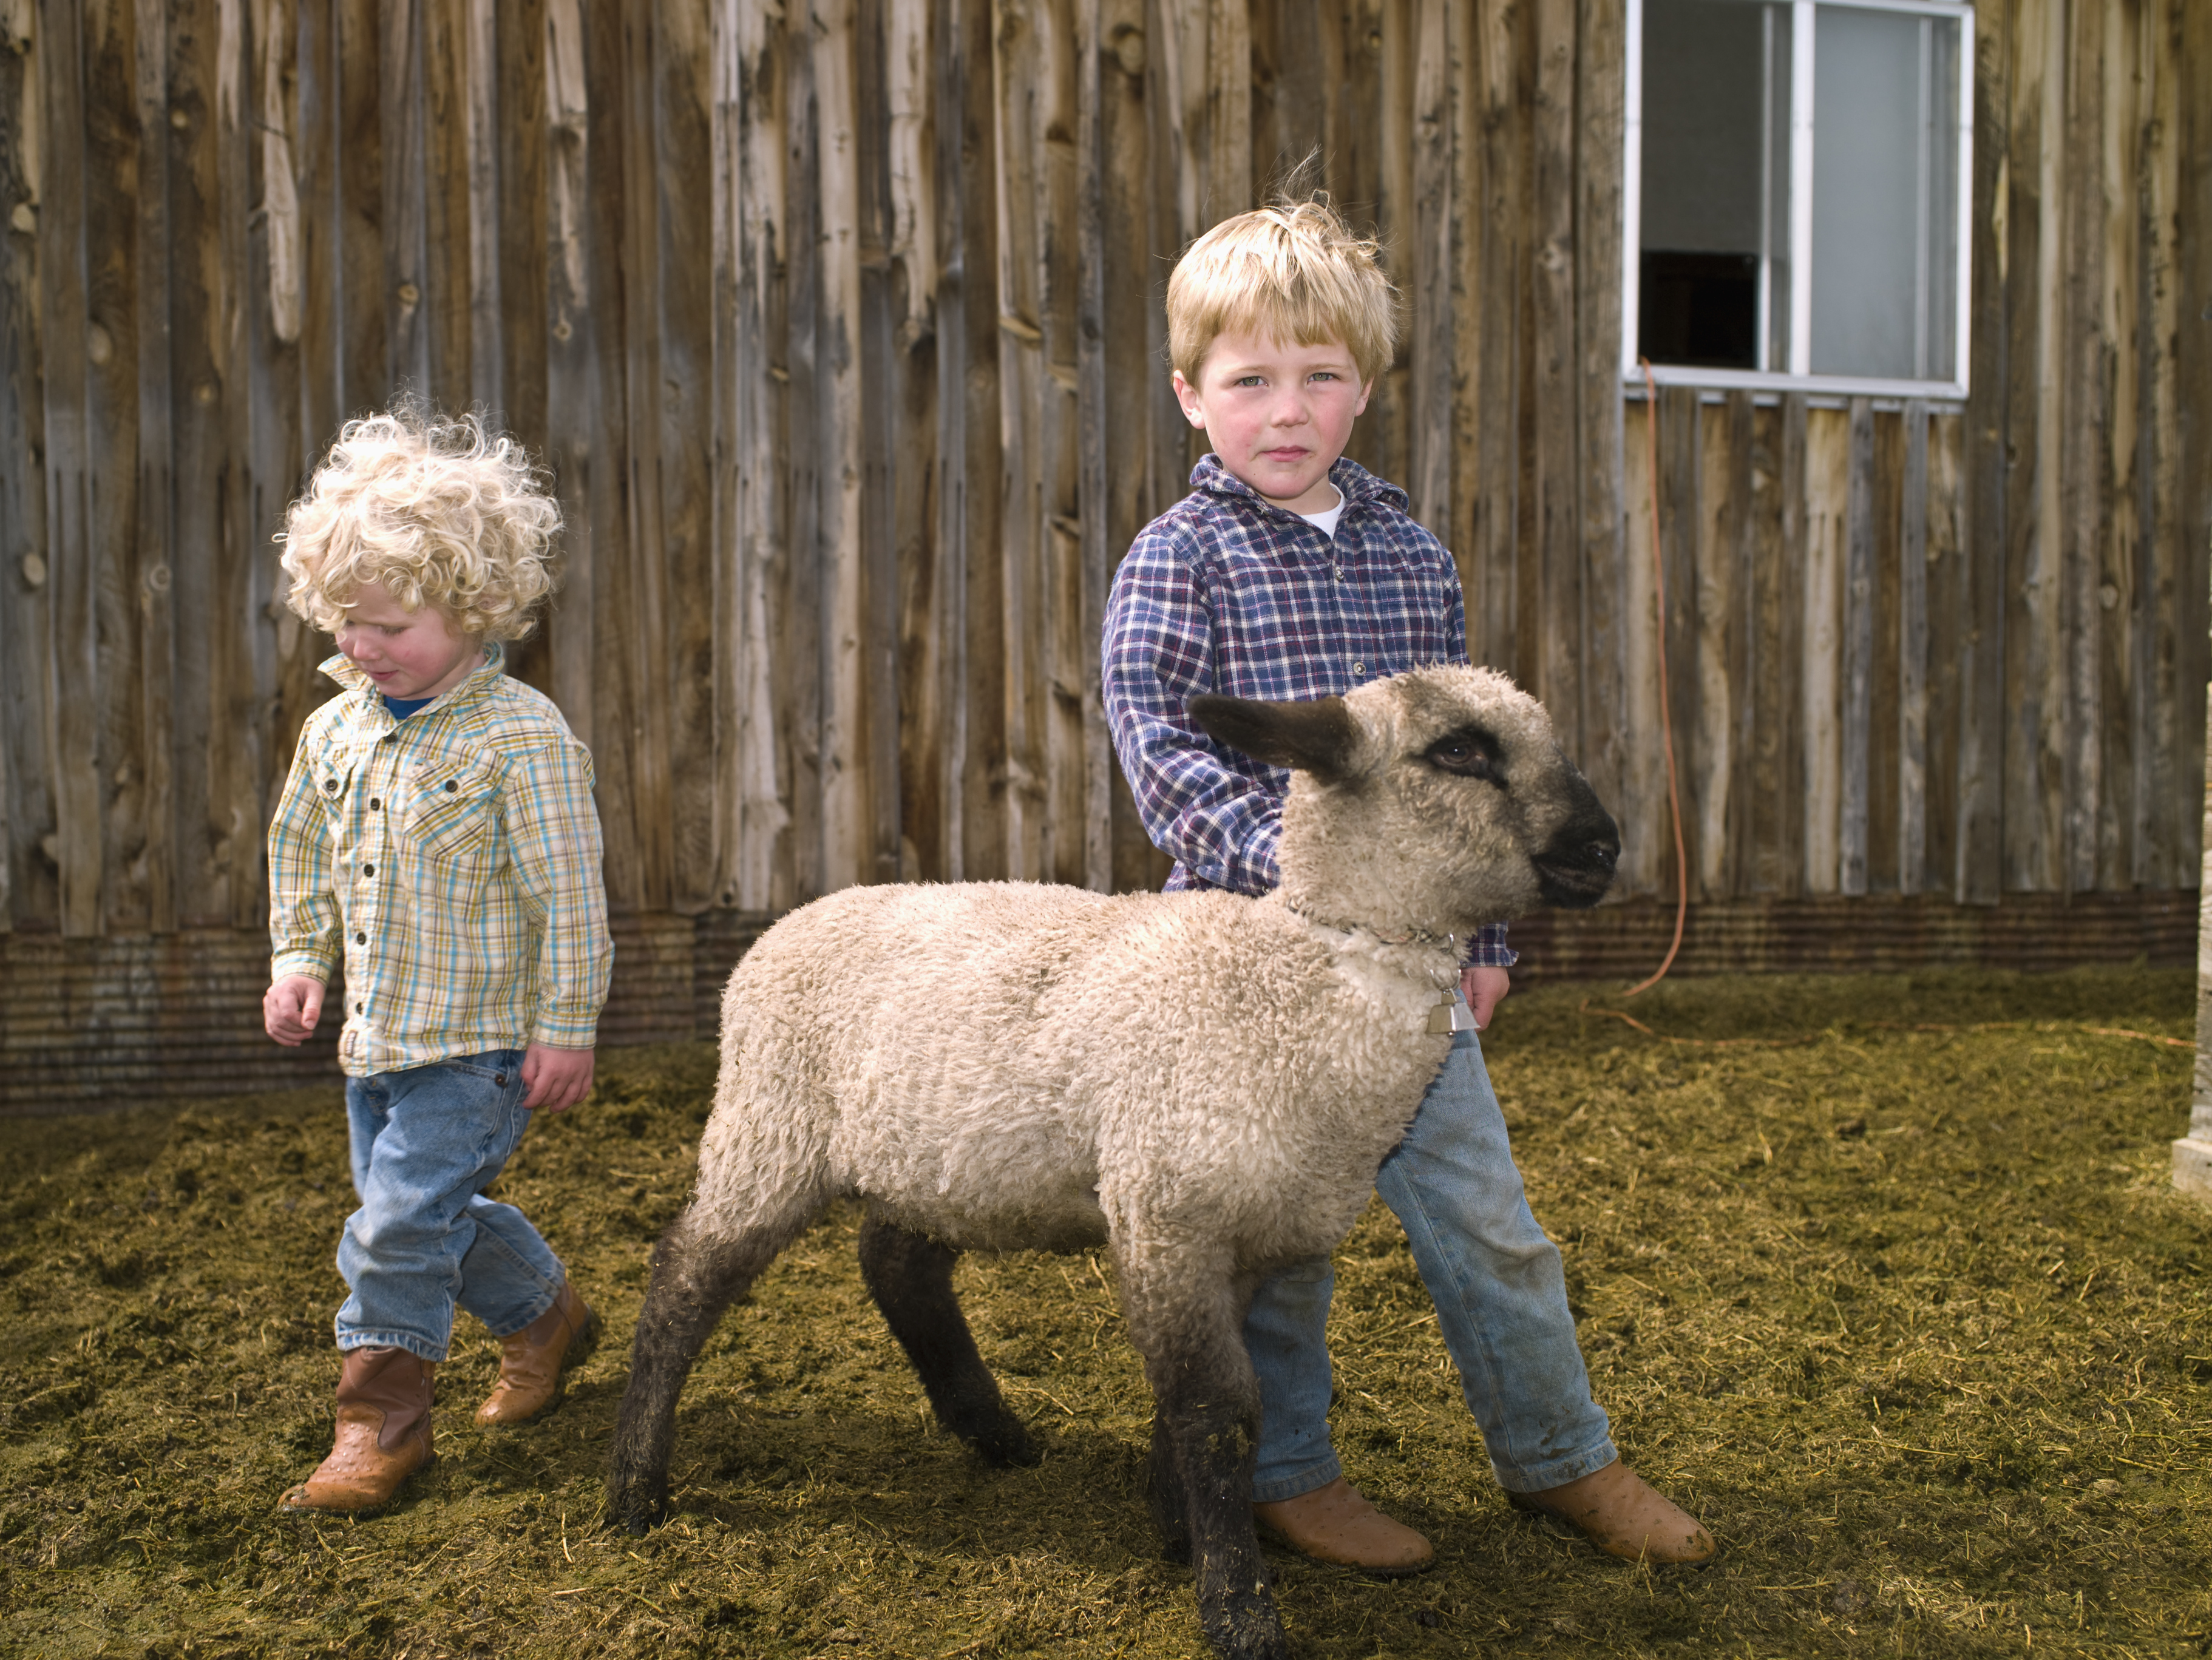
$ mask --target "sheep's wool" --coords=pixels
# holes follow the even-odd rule
[[[1582,782],[1553,745],[1545,713],[1500,675],[1449,668],[1374,684],[1344,700],[1358,731],[1355,761],[1330,785],[1297,773],[1285,818],[1283,890],[1258,900],[1214,891],[1104,896],[1073,888],[1016,883],[853,888],[820,899],[783,919],[744,958],[726,990],[719,1102],[702,1142],[696,1221],[714,1237],[780,1237],[838,1193],[863,1193],[884,1219],[958,1249],[1079,1248],[1112,1241],[1134,1326],[1216,1288],[1330,1250],[1357,1219],[1381,1160],[1402,1136],[1450,1045],[1426,1020],[1457,969],[1454,939],[1536,903],[1530,856],[1554,830]],[[1423,747],[1477,719],[1515,770],[1513,787],[1439,774]]]

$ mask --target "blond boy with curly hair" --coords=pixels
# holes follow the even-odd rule
[[[272,960],[264,1023],[276,1043],[296,1047],[316,1029],[331,976],[343,962],[345,1004],[340,1039],[357,1208],[344,1224],[337,1263],[350,1290],[334,1322],[342,1361],[334,1450],[307,1481],[283,1495],[289,1511],[361,1511],[386,1504],[409,1475],[432,1462],[433,1372],[447,1355],[457,1304],[501,1339],[500,1380],[476,1415],[485,1425],[522,1422],[554,1403],[564,1362],[584,1351],[599,1323],[545,1241],[518,1208],[484,1197],[537,1112],[563,1110],[591,1089],[595,1028],[611,966],[590,757],[549,698],[506,676],[505,645],[526,635],[550,584],[547,550],[560,515],[519,446],[470,416],[446,422],[404,410],[350,422],[289,516],[283,556],[293,611],[337,641],[321,671],[345,690],[308,717],[269,836]]]

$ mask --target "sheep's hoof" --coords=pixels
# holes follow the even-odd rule
[[[667,1517],[668,1509],[666,1496],[633,1489],[609,1494],[605,1513],[610,1525],[633,1537],[642,1537]]]
[[[970,1444],[977,1455],[994,1467],[1032,1467],[1042,1462],[1042,1455],[1031,1440],[1023,1425],[1010,1417],[975,1432],[970,1438]]]
[[[1229,1595],[1200,1608],[1201,1624],[1211,1647],[1226,1660],[1290,1660],[1291,1650],[1273,1599],[1263,1588],[1256,1586],[1252,1591]]]

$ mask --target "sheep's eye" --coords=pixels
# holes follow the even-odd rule
[[[1449,734],[1431,745],[1425,754],[1431,764],[1444,771],[1504,785],[1504,780],[1498,761],[1496,745],[1486,733],[1464,732]]]

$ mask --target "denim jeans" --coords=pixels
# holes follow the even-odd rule
[[[344,1225],[336,1262],[351,1292],[334,1323],[338,1348],[394,1345],[433,1362],[446,1359],[457,1304],[477,1317],[498,1337],[519,1331],[551,1307],[565,1279],[562,1266],[521,1211],[482,1196],[515,1150],[533,1115],[523,1109],[522,1050],[499,1050],[348,1080],[347,1097],[353,1181],[362,1203]]]
[[[1474,1032],[1460,1032],[1405,1138],[1380,1166],[1376,1189],[1405,1227],[1418,1270],[1437,1307],[1441,1331],[1501,1486],[1512,1492],[1543,1491],[1605,1467],[1616,1457],[1606,1415],[1592,1399],[1567,1300],[1560,1256],[1531,1214]],[[1332,1385],[1325,1333],[1334,1274],[1327,1257],[1295,1264],[1261,1284],[1243,1331],[1261,1395],[1262,1421],[1254,1495],[1260,1502],[1285,1499],[1326,1484],[1341,1473],[1326,1423]]]

